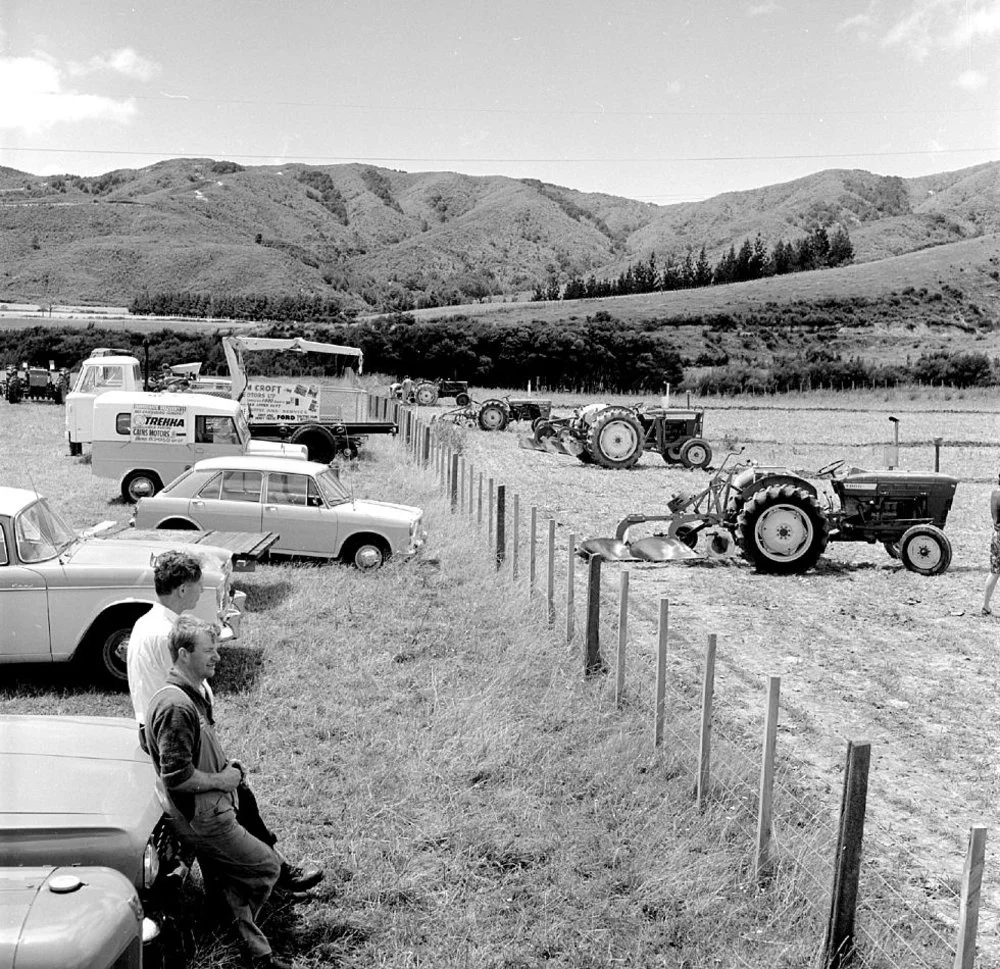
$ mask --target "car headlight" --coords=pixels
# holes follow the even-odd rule
[[[143,866],[142,871],[143,887],[146,891],[151,888],[155,882],[160,870],[160,861],[158,852],[152,838],[146,844],[143,855]]]

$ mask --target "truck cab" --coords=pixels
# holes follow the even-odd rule
[[[76,456],[82,454],[84,444],[91,444],[93,439],[94,402],[98,396],[110,391],[139,391],[143,389],[143,379],[138,359],[128,355],[114,355],[95,351],[82,365],[75,383],[66,397],[65,425],[70,454]]]

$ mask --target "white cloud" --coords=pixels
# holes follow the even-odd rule
[[[159,64],[140,55],[133,48],[122,48],[103,55],[96,55],[88,61],[87,69],[91,71],[108,71],[120,74],[124,76],[145,82],[150,80],[161,72],[161,68]]]
[[[909,10],[885,31],[881,43],[883,47],[899,47],[918,60],[924,60],[933,50],[961,48],[974,41],[988,41],[1000,34],[1000,0],[911,0]]]
[[[43,55],[28,57],[0,57],[0,91],[16,91],[18,96],[0,98],[0,130],[18,130],[28,133],[38,133],[61,123],[100,120],[128,123],[136,113],[135,103],[130,100],[121,101],[101,96],[80,93],[63,88],[62,77],[57,66]]]
[[[957,77],[953,83],[956,86],[971,91],[980,89],[987,84],[988,78],[986,74],[980,71],[970,69],[965,71]]]

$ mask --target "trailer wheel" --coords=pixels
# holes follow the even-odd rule
[[[825,549],[829,534],[829,524],[816,499],[804,489],[790,485],[775,485],[753,492],[745,503],[737,519],[737,539],[744,557],[752,563],[758,572],[776,574],[793,574],[805,572],[814,566]]]
[[[155,472],[146,470],[134,470],[124,477],[121,487],[121,493],[124,500],[129,503],[136,503],[140,498],[153,496],[161,490],[163,486],[159,477]]]
[[[438,391],[437,386],[431,383],[423,383],[418,385],[415,391],[415,399],[417,404],[423,406],[428,406],[436,404],[438,397]]]
[[[899,557],[906,569],[922,575],[936,575],[945,572],[950,565],[952,557],[952,549],[950,541],[942,530],[932,525],[918,525],[910,528],[903,535],[899,543]]]
[[[305,429],[299,430],[291,436],[290,443],[300,444],[306,447],[308,460],[328,465],[333,459],[338,449],[338,441],[332,433],[325,427],[315,425]]]
[[[478,416],[478,423],[480,428],[485,431],[503,431],[509,423],[508,411],[503,401],[496,399],[489,399],[482,404]]]
[[[630,409],[619,407],[608,407],[597,416],[588,429],[586,444],[586,449],[595,463],[610,469],[627,469],[633,467],[638,461],[642,454],[645,436],[641,423]]]
[[[707,442],[699,438],[691,438],[681,446],[679,455],[682,463],[687,467],[693,469],[701,469],[707,467],[711,461],[712,455],[712,449]]]

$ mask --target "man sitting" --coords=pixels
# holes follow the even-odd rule
[[[275,956],[268,940],[254,920],[278,881],[282,862],[273,848],[254,836],[239,823],[237,812],[245,770],[238,761],[228,760],[217,737],[211,699],[204,682],[213,675],[218,658],[217,631],[196,616],[180,616],[169,633],[168,648],[173,661],[164,686],[154,693],[145,715],[145,734],[166,810],[179,840],[195,853],[206,881],[219,889],[232,917],[248,968],[290,969],[291,964]]]
[[[138,724],[140,746],[148,752],[145,719],[151,698],[166,682],[173,660],[168,648],[168,638],[180,615],[195,608],[203,592],[202,567],[196,556],[177,550],[172,550],[159,555],[154,565],[154,586],[158,602],[134,624],[127,650],[127,673],[134,714]],[[257,838],[272,848],[278,839],[261,819],[255,796],[249,786],[244,783],[239,797],[238,822]],[[293,893],[305,892],[323,880],[323,871],[317,868],[303,869],[282,859],[277,890]],[[202,685],[209,705],[215,700],[208,682]]]

